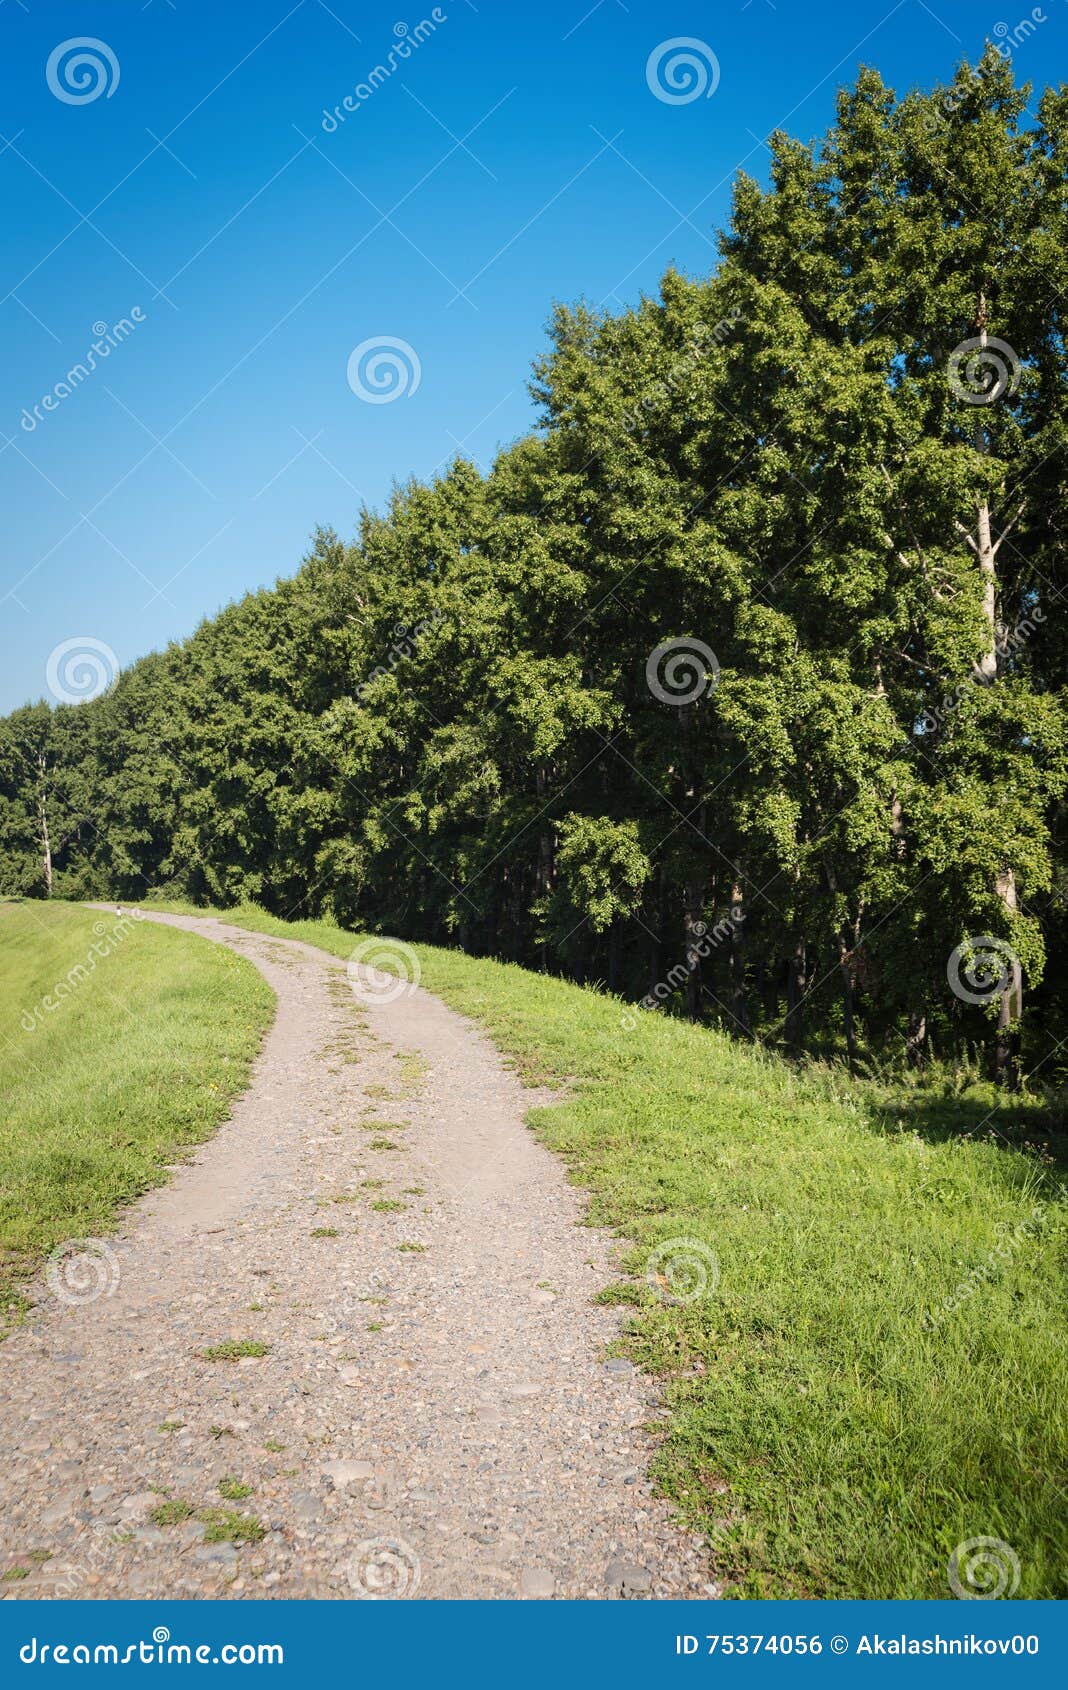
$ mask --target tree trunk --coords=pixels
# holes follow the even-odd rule
[[[989,503],[985,498],[978,506],[975,549],[979,561],[982,589],[982,606],[984,619],[989,635],[989,644],[981,655],[977,666],[979,678],[985,683],[993,682],[997,676],[996,550],[992,535]],[[984,431],[982,451],[988,450]]]
[[[703,881],[689,880],[686,884],[684,894],[684,952],[688,974],[686,988],[688,1017],[694,1021],[700,1020],[702,1011],[702,963],[700,942],[704,936],[702,921],[705,887]]]
[[[551,895],[555,877],[555,840],[553,830],[548,818],[544,817],[539,833],[537,858],[535,870],[535,899],[544,904]],[[539,805],[544,805],[548,784],[547,769],[539,764],[536,770],[536,792]],[[549,963],[549,943],[544,934],[538,943],[537,950],[540,971],[547,972]]]
[[[40,752],[38,760],[39,768],[38,802],[43,876],[47,897],[51,897],[53,886],[53,867],[45,797],[45,780],[46,768],[44,752]]]
[[[1017,1026],[1023,1007],[1022,969],[1013,952],[1009,961],[1006,984],[1000,995],[999,1014],[995,1066],[997,1084],[1013,1091],[1019,1090],[1018,1052],[1019,1042]],[[997,877],[997,891],[1007,910],[1015,911],[1017,907],[1014,872],[1006,867]]]
[[[978,506],[974,544],[981,572],[983,614],[986,627],[986,645],[976,666],[979,678],[985,683],[997,681],[998,669],[996,556],[1000,540],[994,540],[988,499],[984,498]],[[1012,954],[1005,988],[1001,991],[995,1061],[997,1083],[1014,1090],[1019,1086],[1017,1025],[1023,1013],[1022,971],[1019,963]],[[1007,911],[1015,913],[1017,902],[1014,870],[1005,864],[996,877],[996,893]],[[976,322],[981,352],[988,346],[986,296],[980,291],[977,303]],[[985,456],[991,451],[989,435],[984,422],[977,417],[975,441],[976,450]]]
[[[848,1065],[850,1073],[855,1073],[856,1057],[856,1049],[854,1023],[854,986],[852,950],[845,930],[838,934],[839,963],[843,984],[843,1030],[845,1039]]]
[[[786,1042],[798,1055],[804,1050],[804,1032],[803,1001],[806,983],[806,947],[804,937],[798,937],[788,959],[787,970],[787,1013],[784,1027]]]
[[[906,1041],[906,1058],[908,1066],[913,1069],[923,1068],[926,1060],[926,1045],[927,1035],[926,1014],[921,1010],[910,1011]]]
[[[655,888],[649,901],[648,913],[647,954],[647,991],[650,998],[655,998],[656,988],[662,978],[663,950],[661,938],[664,906],[664,872],[662,868],[656,879]]]
[[[608,937],[608,975],[607,984],[609,992],[621,996],[623,988],[624,924],[617,916],[612,922]]]
[[[731,1005],[735,1031],[745,1038],[752,1039],[752,1030],[745,976],[744,932],[745,914],[743,891],[739,882],[735,881],[731,888],[730,917],[731,922],[729,962]]]

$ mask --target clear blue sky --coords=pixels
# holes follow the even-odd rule
[[[355,5],[352,0],[0,0],[5,253],[1,288],[5,364],[0,462],[5,520],[0,555],[2,710],[45,694],[48,654],[69,639],[101,640],[123,664],[188,632],[227,601],[296,568],[316,522],[352,535],[361,503],[380,504],[394,479],[429,475],[460,447],[483,463],[532,423],[527,381],[553,299],[632,303],[672,262],[695,274],[710,269],[736,168],[765,173],[764,137],[778,125],[809,138],[828,124],[836,88],[869,61],[900,89],[949,75],[960,58],[1033,13],[1021,0],[1002,11],[967,0],[726,0],[716,7],[677,0],[444,1],[442,20],[331,133],[322,116],[342,101],[433,8],[420,0]],[[714,52],[720,76],[713,95],[673,104],[655,97],[645,76],[650,53],[672,37],[694,37]],[[385,336],[407,342],[419,360],[419,386],[389,404],[362,401],[346,379],[352,349]],[[1048,0],[1014,55],[1021,74],[1041,83],[1068,77],[1065,0]],[[64,80],[66,58],[47,76],[52,49],[86,35],[106,43],[119,74],[94,50],[106,85]],[[54,390],[105,326],[137,309],[144,319],[65,397]]]

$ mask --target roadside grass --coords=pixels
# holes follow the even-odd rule
[[[949,1597],[949,1557],[968,1538],[999,1538],[1020,1560],[1020,1597],[1068,1596],[1068,1522],[1063,1505],[1068,1434],[1068,1348],[1063,1317],[1063,1275],[1068,1246],[1064,1182],[1041,1143],[1047,1120],[1031,1101],[999,1104],[981,1088],[868,1085],[830,1068],[800,1069],[710,1030],[634,1010],[594,991],[458,952],[414,945],[426,988],[483,1025],[528,1081],[565,1087],[559,1103],[533,1111],[532,1124],[591,1194],[590,1221],[614,1227],[630,1242],[622,1279],[606,1298],[627,1305],[624,1350],[661,1379],[667,1414],[655,1473],[688,1522],[709,1534],[713,1568],[732,1596]],[[284,922],[246,905],[224,918],[254,931],[291,936],[346,958],[359,938],[325,922]]]
[[[247,1082],[250,1065],[273,1013],[273,994],[252,965],[196,937],[145,922],[128,924],[116,942],[108,939],[117,917],[79,906],[35,901],[0,903],[0,1336],[27,1310],[26,1281],[46,1255],[64,1241],[107,1234],[120,1207],[167,1178],[167,1167],[213,1131]],[[92,945],[111,948],[89,967]],[[42,1007],[48,994],[56,1007]]]
[[[243,1339],[228,1339],[207,1347],[199,1353],[202,1359],[212,1362],[235,1363],[245,1358],[258,1359],[268,1356],[271,1347],[257,1340]]]

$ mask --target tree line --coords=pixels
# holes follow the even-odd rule
[[[548,352],[533,367],[540,425],[482,472],[461,457],[431,483],[399,486],[385,512],[365,511],[353,544],[320,530],[298,574],[225,609],[186,640],[133,664],[91,703],[18,709],[0,725],[0,884],[20,895],[140,897],[156,886],[212,904],[254,898],[278,914],[309,914],[514,960],[793,1049],[920,1063],[978,1048],[1003,1084],[1025,1070],[1061,1078],[1068,1014],[1064,982],[1047,960],[1065,940],[1066,731],[1064,618],[1068,90],[1017,87],[1009,57],[991,48],[947,86],[897,97],[871,69],[839,95],[836,122],[818,145],[775,134],[768,186],[740,175],[715,274],[700,280],[669,270],[657,295],[616,316],[581,305],[555,310]]]

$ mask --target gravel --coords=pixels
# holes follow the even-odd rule
[[[41,1279],[30,1320],[5,1342],[0,1380],[0,1571],[26,1565],[28,1577],[0,1584],[4,1598],[123,1597],[703,1598],[716,1594],[702,1540],[679,1527],[647,1478],[653,1446],[643,1427],[658,1409],[650,1380],[603,1354],[619,1331],[619,1312],[590,1300],[614,1275],[618,1242],[584,1224],[584,1199],[524,1125],[525,1112],[548,1095],[525,1090],[481,1032],[421,989],[374,1003],[354,992],[343,967],[312,947],[237,930],[212,918],[151,917],[201,934],[252,960],[276,991],[279,1009],[246,1091],[216,1135],[120,1218],[110,1293],[74,1306],[57,1300]],[[196,1516],[209,1508],[254,1517],[263,1540],[205,1543]],[[208,1363],[201,1352],[228,1339],[266,1344],[264,1357]],[[149,1517],[166,1498],[188,1504],[184,1520],[155,1527]],[[251,1486],[248,1498],[226,1502],[218,1489],[224,1478]],[[424,1078],[414,1081],[401,1051],[422,1058]],[[372,1200],[397,1197],[405,1209],[374,1211]],[[371,1149],[377,1135],[401,1149]]]

